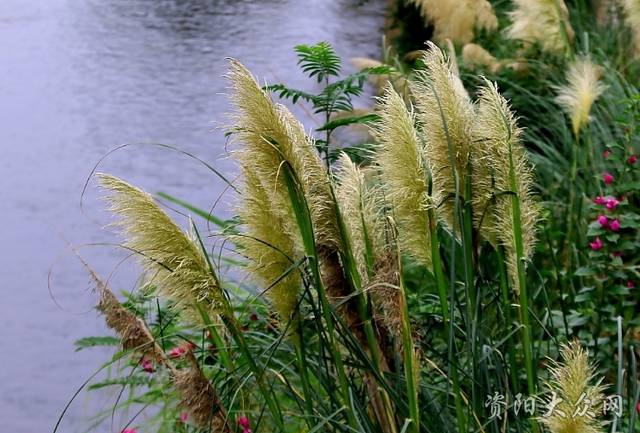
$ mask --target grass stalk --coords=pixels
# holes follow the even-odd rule
[[[522,327],[522,342],[525,359],[525,366],[527,378],[527,388],[529,395],[534,395],[536,390],[536,385],[535,372],[533,368],[531,330],[529,312],[529,305],[525,267],[525,261],[521,221],[520,198],[518,194],[518,189],[511,145],[509,148],[509,170],[510,186],[512,191],[511,198],[514,231],[513,235],[514,239],[516,254],[520,304],[519,315]],[[533,433],[538,433],[539,429],[537,421],[531,419],[531,425]]]
[[[428,211],[431,237],[432,271],[436,280],[442,315],[445,334],[448,346],[452,345],[454,332],[453,325],[450,320],[449,304],[447,298],[447,283],[444,276],[440,253],[440,245],[438,239],[436,216],[434,210],[430,208]],[[448,356],[449,364],[449,372],[451,376],[456,414],[456,418],[459,432],[466,432],[466,425],[462,401],[458,372],[458,366],[456,358],[453,354],[453,348],[450,347]]]

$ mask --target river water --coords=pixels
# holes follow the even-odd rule
[[[379,56],[385,0],[327,0],[0,0],[0,286],[0,430],[9,433],[50,432],[68,399],[111,353],[102,349],[74,352],[74,341],[83,336],[107,334],[100,319],[91,308],[96,300],[85,272],[65,245],[74,244],[102,277],[107,278],[116,267],[121,256],[110,247],[83,245],[118,241],[117,237],[101,228],[108,220],[91,182],[82,211],[79,197],[87,175],[100,158],[119,144],[149,142],[169,144],[199,156],[233,178],[233,165],[225,157],[224,136],[216,127],[227,107],[223,78],[226,56],[241,59],[256,75],[270,82],[284,81],[300,88],[310,85],[295,67],[294,44],[330,40],[342,57]],[[116,152],[101,163],[100,170],[115,174],[150,191],[165,191],[208,209],[217,202],[216,213],[224,216],[229,199],[218,200],[224,185],[202,165],[183,155],[151,146],[134,146]],[[84,431],[90,413],[109,407],[109,397],[80,395],[59,427],[61,432]],[[126,266],[110,279],[113,288],[130,290],[135,284],[135,270]]]

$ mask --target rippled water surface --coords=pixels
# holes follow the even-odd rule
[[[304,86],[308,84],[295,67],[294,44],[330,40],[342,56],[378,56],[384,1],[324,0],[0,0],[0,286],[0,431],[15,433],[51,432],[62,409],[75,390],[107,359],[108,351],[94,350],[75,353],[73,342],[83,336],[104,334],[103,326],[91,307],[95,301],[89,282],[79,263],[65,246],[67,242],[77,245],[116,242],[118,238],[100,228],[109,221],[90,183],[83,212],[80,208],[80,196],[85,179],[96,162],[110,150],[126,142],[164,143],[174,145],[209,161],[230,177],[234,176],[232,164],[225,159],[224,136],[214,127],[223,119],[226,103],[224,80],[225,57],[238,57],[261,78]],[[153,192],[163,190],[210,209],[223,191],[223,185],[210,171],[191,159],[153,146],[130,146],[106,158],[99,168],[123,177]],[[112,396],[79,396],[58,431],[75,432],[87,427],[87,414],[109,407]],[[85,246],[79,252],[107,279],[122,257],[107,246]],[[135,270],[126,266],[111,278],[113,288],[130,289],[135,283]],[[223,199],[217,205],[221,216],[228,200]]]

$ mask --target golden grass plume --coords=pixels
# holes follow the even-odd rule
[[[299,291],[302,285],[299,270],[293,268],[299,255],[296,251],[296,238],[291,233],[287,224],[282,218],[282,214],[273,210],[270,195],[263,185],[253,172],[244,170],[244,185],[238,211],[243,230],[241,235],[233,237],[234,242],[240,247],[239,252],[249,259],[248,268],[249,273],[263,289],[269,287],[266,294],[283,321],[288,320],[294,310],[297,303]]]
[[[604,431],[604,424],[600,418],[604,397],[604,388],[601,384],[601,380],[596,381],[594,369],[589,363],[588,352],[581,347],[579,342],[575,341],[562,345],[560,352],[562,358],[560,362],[553,362],[551,370],[551,379],[546,385],[548,391],[561,400],[549,416],[540,417],[541,422],[553,433],[600,433]]]
[[[566,84],[556,87],[558,93],[555,99],[557,103],[561,106],[570,119],[573,133],[577,137],[581,129],[589,123],[590,119],[590,113],[592,106],[599,96],[606,90],[606,86],[600,81],[603,73],[603,68],[593,63],[590,58],[586,56],[576,58],[570,65],[566,73]]]
[[[569,21],[569,12],[563,0],[514,0],[515,8],[509,14],[511,24],[507,29],[507,36],[512,39],[520,40],[531,44],[538,43],[544,51],[555,53],[561,53],[568,49],[563,32],[570,44],[575,35]]]
[[[110,210],[119,218],[114,225],[121,230],[125,238],[125,247],[136,253],[136,257],[143,266],[147,275],[156,286],[160,295],[170,299],[175,307],[184,311],[198,322],[201,318],[201,309],[212,317],[227,314],[228,304],[224,293],[198,241],[184,233],[158,205],[149,194],[116,177],[105,174],[98,174],[100,185],[107,193],[105,200],[110,206]]]
[[[283,213],[282,219],[289,225],[294,221],[282,175],[283,164],[287,164],[299,182],[310,210],[317,243],[337,249],[341,243],[335,215],[335,208],[327,173],[312,142],[305,132],[301,123],[282,105],[274,104],[267,92],[262,89],[251,74],[239,61],[231,59],[229,63],[229,70],[227,76],[231,85],[231,101],[236,110],[232,115],[233,127],[228,130],[233,133],[235,141],[241,144],[234,153],[245,171],[252,172],[270,194],[273,201],[273,209]],[[289,227],[293,232],[298,230],[294,227]]]

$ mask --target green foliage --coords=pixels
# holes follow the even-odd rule
[[[323,123],[315,131],[324,133],[324,138],[316,138],[316,145],[325,158],[327,164],[333,161],[331,150],[331,135],[338,128],[355,124],[366,124],[377,119],[374,114],[360,115],[348,115],[354,110],[353,102],[354,98],[362,95],[367,78],[373,75],[387,75],[395,72],[394,68],[387,66],[380,66],[366,69],[332,81],[331,77],[339,77],[341,70],[341,60],[329,43],[323,41],[313,45],[299,45],[294,48],[298,56],[298,62],[303,72],[324,86],[319,93],[311,93],[307,91],[291,88],[284,84],[273,84],[264,88],[275,93],[282,99],[290,100],[294,104],[304,101],[310,103],[314,114],[320,115]]]

